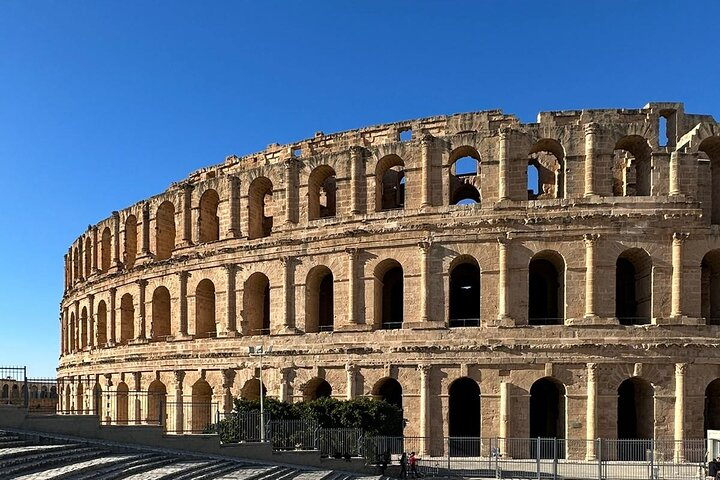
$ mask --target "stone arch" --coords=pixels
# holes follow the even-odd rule
[[[107,345],[107,306],[105,300],[100,300],[97,307],[97,342],[99,347]]]
[[[707,430],[720,430],[720,378],[717,378],[708,384],[705,390],[704,415],[704,426],[705,438],[707,438]]]
[[[565,309],[565,260],[557,251],[545,250],[534,255],[529,263],[528,270],[528,324],[533,325],[560,325],[564,323]]]
[[[245,282],[243,294],[243,308],[245,320],[243,335],[266,335],[270,333],[270,304],[270,283],[268,277],[264,274],[260,272],[255,272]]]
[[[477,150],[473,147],[465,145],[455,148],[450,152],[449,161],[449,205],[480,203],[481,198],[480,186],[481,170],[481,159]]]
[[[100,267],[101,271],[105,273],[109,271],[111,264],[111,231],[109,227],[105,227],[102,232],[101,237],[101,258]]]
[[[376,211],[396,209],[400,209],[404,208],[406,187],[405,166],[404,161],[397,155],[392,154],[382,157],[378,162],[375,170],[376,188]]]
[[[617,439],[630,439],[647,440],[647,444],[636,442],[631,446],[625,445],[623,449],[618,448],[618,460],[645,460],[650,440],[654,438],[654,389],[650,382],[640,377],[633,377],[623,381],[618,387],[617,422]]]
[[[714,249],[705,254],[701,263],[701,314],[707,325],[720,325],[720,249]]]
[[[319,265],[312,268],[308,273],[306,281],[306,312],[305,329],[306,333],[315,333],[323,331],[333,331],[334,325],[334,278],[330,269],[323,265]]]
[[[6,382],[2,387],[2,393],[0,394],[0,398],[7,399],[9,398],[9,386]]]
[[[196,338],[201,338],[214,337],[216,334],[216,308],[215,287],[212,281],[208,279],[204,279],[198,283],[195,293],[195,325],[194,334]]]
[[[202,195],[199,202],[199,239],[200,243],[206,243],[219,240],[219,227],[220,223],[218,213],[218,208],[220,201],[217,191],[213,189],[208,189]]]
[[[303,400],[307,402],[321,398],[331,398],[332,394],[332,387],[324,378],[314,377],[307,383],[303,389]]]
[[[552,458],[557,454],[559,458],[564,458],[564,451],[554,452],[554,441],[545,439],[564,439],[566,435],[565,409],[566,399],[566,393],[565,386],[558,380],[552,377],[543,377],[532,384],[530,391],[530,423],[529,427],[530,437],[534,439],[540,439],[540,445],[534,442],[531,446],[531,452],[532,458],[537,458],[539,452],[540,458]]]
[[[270,179],[266,177],[258,177],[251,182],[248,192],[248,239],[255,239],[270,236],[273,225],[273,185]]]
[[[336,216],[336,196],[337,192],[336,175],[335,170],[328,165],[320,165],[311,172],[308,179],[308,220],[314,220],[319,218],[332,217]]]
[[[711,221],[712,224],[720,224],[720,136],[711,136],[702,140],[698,146],[698,150],[704,153],[708,158],[710,163],[711,183],[710,203]]]
[[[159,286],[153,291],[152,298],[152,311],[151,338],[157,340],[164,340],[171,335],[171,297],[168,289],[163,286]]]
[[[129,269],[133,267],[137,256],[137,220],[135,215],[130,215],[125,219],[124,238],[124,260],[125,266]]]
[[[373,397],[391,404],[404,411],[403,390],[402,386],[397,379],[390,377],[383,377],[376,382],[373,386],[371,393]],[[403,430],[403,421],[401,424],[396,426],[396,431],[400,434]]]
[[[564,156],[564,150],[561,144],[557,140],[548,138],[542,138],[535,143],[530,149],[528,153],[528,166],[534,167],[536,171],[536,175],[532,182],[528,177],[528,200],[552,198],[564,198],[565,194]],[[532,190],[530,187],[531,183],[533,186]]]
[[[480,325],[480,307],[481,297],[480,284],[481,278],[480,269],[476,260],[470,256],[464,255],[454,260],[450,268],[449,283],[449,296],[448,309],[449,327],[467,327]]]
[[[167,401],[167,390],[165,384],[158,379],[156,379],[148,386],[148,399],[147,422],[151,424],[164,424],[165,416]]]
[[[264,398],[267,393],[264,384],[261,386],[260,380],[256,378],[252,378],[247,380],[241,389],[240,394],[241,398],[245,400],[253,401],[260,400],[261,390]]]
[[[175,208],[172,202],[168,201],[164,201],[157,209],[155,230],[156,250],[155,255],[157,260],[164,260],[170,258],[175,247],[176,232],[175,219]]]
[[[652,316],[652,259],[644,249],[638,248],[632,248],[626,250],[619,255],[616,264],[616,294],[615,298],[616,308],[616,315],[621,325],[636,325],[649,324]]]
[[[122,380],[117,386],[115,400],[115,420],[117,424],[123,425],[128,423],[129,417],[129,386]]]
[[[134,313],[134,303],[132,295],[130,293],[126,293],[121,297],[120,308],[120,335],[119,342],[122,344],[127,344],[127,342],[135,338]]]
[[[208,382],[204,379],[200,379],[193,384],[191,391],[192,398],[191,405],[191,433],[204,433],[205,431],[212,422],[212,389]]]
[[[374,269],[375,297],[375,324],[383,329],[395,329],[402,328],[404,313],[404,280],[403,269],[399,262],[393,259],[386,259],[379,263]]]
[[[451,456],[471,456],[475,457],[480,455],[481,419],[481,404],[480,389],[476,381],[468,377],[461,377],[454,380],[448,387],[448,434],[451,438],[449,446]]]
[[[652,149],[644,137],[637,135],[627,135],[618,140],[614,148],[614,155],[612,171],[613,179],[613,196],[650,196],[652,191],[651,172],[651,159]]]

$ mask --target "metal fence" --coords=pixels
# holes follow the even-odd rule
[[[5,405],[27,406],[28,396],[26,371],[26,367],[0,367],[0,404]]]
[[[57,409],[59,400],[57,380],[54,378],[27,378],[28,396],[28,402],[27,406],[29,414],[54,414]]]
[[[199,401],[195,399],[179,402],[169,400],[166,404],[164,425],[166,433],[177,434],[212,434],[217,432],[220,416],[218,404],[210,401]]]

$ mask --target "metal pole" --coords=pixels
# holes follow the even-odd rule
[[[603,439],[599,438],[596,440],[597,444],[597,451],[598,473],[598,480],[602,480],[603,477],[602,472],[602,440]]]
[[[261,427],[260,432],[261,442],[265,442],[265,427],[264,406],[263,383],[262,378],[263,360],[264,346],[262,346],[259,353],[259,362],[260,366],[259,371],[259,377],[260,411],[260,415]]]
[[[536,440],[536,460],[537,476],[537,480],[541,480],[541,440],[539,436]]]

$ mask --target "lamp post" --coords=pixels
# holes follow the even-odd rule
[[[264,404],[264,388],[262,379],[263,361],[263,355],[268,354],[273,350],[271,346],[265,349],[263,345],[256,346],[248,346],[248,353],[251,357],[255,356],[259,357],[259,381],[260,411],[260,438],[261,442],[265,442],[265,427]]]

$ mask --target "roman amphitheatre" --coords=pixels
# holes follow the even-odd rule
[[[681,440],[704,437],[706,429],[720,429],[720,128],[712,116],[686,113],[682,103],[649,103],[643,108],[542,112],[533,124],[497,110],[418,119],[331,134],[317,133],[311,138],[244,156],[229,156],[221,163],[198,170],[156,195],[120,209],[82,232],[65,255],[65,289],[60,308],[61,353],[58,371],[61,411],[82,411],[100,404],[106,417],[133,418],[132,392],[145,392],[149,403],[208,405],[230,412],[233,397],[257,398],[262,390],[279,399],[294,402],[328,396],[345,399],[372,395],[403,407],[406,437],[463,437]],[[181,431],[209,410],[191,409],[166,420]],[[568,444],[563,456],[593,459],[596,442]],[[264,348],[261,389],[257,361],[247,348]]]

